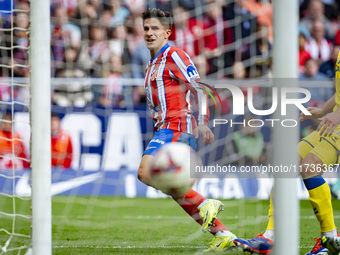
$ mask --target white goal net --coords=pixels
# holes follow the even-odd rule
[[[30,210],[31,200],[30,196],[27,192],[29,185],[20,191],[16,189],[16,183],[25,182],[29,179],[29,170],[22,174],[17,174],[18,170],[26,169],[30,166],[29,143],[30,126],[28,113],[29,105],[29,83],[25,80],[16,80],[16,76],[29,77],[28,51],[29,37],[29,5],[26,3],[20,3],[16,4],[12,1],[4,1],[0,10],[0,17],[1,21],[0,30],[0,105],[1,111],[0,134],[0,172],[1,180],[0,205],[1,209],[0,214],[1,221],[0,234],[0,254],[6,253],[15,254],[25,254],[26,250],[31,246],[30,234],[31,230],[31,221]]]
[[[217,139],[209,146],[200,146],[199,154],[206,165],[225,166],[234,169],[260,167],[271,163],[274,151],[272,125],[282,123],[267,121],[274,116],[256,116],[249,111],[246,102],[251,93],[255,109],[270,109],[273,98],[272,84],[273,26],[272,17],[273,7],[271,1],[252,0],[215,1],[207,0],[195,1],[177,0],[173,1],[93,0],[52,0],[50,4],[51,16],[51,116],[52,182],[51,191],[53,207],[53,251],[62,252],[65,248],[75,252],[79,249],[96,249],[91,246],[72,239],[73,234],[90,242],[90,236],[78,236],[78,232],[105,229],[106,225],[98,215],[99,210],[107,211],[118,218],[140,197],[153,198],[166,198],[164,194],[141,183],[137,177],[137,170],[144,150],[154,134],[153,123],[146,109],[146,97],[143,86],[145,66],[150,59],[149,52],[144,43],[141,13],[148,7],[171,11],[174,23],[170,43],[184,50],[189,54],[196,66],[203,82],[215,88],[221,100],[221,105],[216,95],[209,99],[211,118],[209,125]],[[0,254],[11,252],[23,255],[31,245],[31,180],[29,166],[30,162],[29,77],[28,51],[29,47],[29,3],[25,1],[6,0],[0,3],[0,223]],[[273,183],[270,174],[264,176],[252,175],[240,176],[233,174],[226,176],[212,173],[199,180],[193,187],[205,197],[224,199],[235,199],[229,205],[235,208],[237,215],[229,215],[224,217],[232,230],[242,237],[248,233],[247,223],[258,233],[265,229],[267,205],[262,200],[268,200]],[[313,84],[313,79],[301,81],[300,86],[312,91],[312,98],[308,104],[315,107],[322,104],[333,94],[333,84],[326,71],[324,79]],[[235,115],[233,96],[225,85],[237,86],[245,101],[245,111],[243,115]],[[92,244],[99,249],[131,249],[130,244],[114,241],[108,245],[105,240]],[[136,210],[136,218],[132,215],[123,216],[123,222],[149,220],[153,215],[144,215],[142,210]],[[316,123],[311,121],[301,124],[301,136],[309,134]],[[306,78],[314,68],[306,64],[299,67],[300,74]],[[298,186],[298,197],[306,199],[308,194],[299,179]],[[247,198],[254,209],[252,216],[247,215]],[[185,240],[196,240],[201,237],[197,232]],[[161,240],[162,245],[171,247],[171,241]],[[165,219],[169,216],[159,215],[157,219]],[[307,40],[311,36],[300,31]],[[335,183],[337,179],[331,178],[329,184]],[[310,65],[321,64],[316,60]]]

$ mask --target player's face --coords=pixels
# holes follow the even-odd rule
[[[151,52],[151,55],[155,54],[166,44],[171,33],[171,30],[164,28],[164,27],[157,18],[149,18],[144,21],[144,40],[147,47]]]

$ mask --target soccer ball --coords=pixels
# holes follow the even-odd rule
[[[177,195],[179,196],[182,195],[191,189],[196,179],[195,177],[190,175],[190,167],[195,167],[191,164],[197,164],[198,158],[196,154],[191,147],[186,144],[182,143],[168,143],[161,147],[157,152],[150,166],[150,170],[151,182],[152,186],[160,190],[166,194]]]

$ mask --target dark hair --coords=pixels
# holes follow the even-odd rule
[[[316,60],[314,60],[314,59],[310,57],[306,59],[304,65],[305,65],[309,62],[311,61],[317,64]]]
[[[159,9],[155,8],[151,8],[153,9],[149,9],[145,10],[142,14],[143,19],[143,23],[146,19],[151,18],[157,18],[160,22],[165,28],[168,27],[171,31],[172,25],[172,21],[171,14],[167,11],[163,11]]]
[[[59,119],[60,119],[60,117],[59,113],[55,112],[51,112],[51,118],[55,117]]]

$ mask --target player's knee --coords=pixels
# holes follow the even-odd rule
[[[151,181],[150,180],[150,175],[149,170],[150,160],[153,158],[149,155],[144,155],[140,164],[137,174],[138,179],[145,184],[150,186]]]
[[[301,177],[304,178],[308,178],[313,176],[322,174],[323,172],[323,164],[321,160],[315,155],[311,153],[309,153],[303,160],[302,158],[301,167]]]
[[[142,167],[140,166],[137,173],[137,176],[140,181],[143,182],[143,172],[144,172]]]
[[[140,166],[137,173],[137,176],[140,181],[149,186],[151,186],[149,174],[148,176],[146,169],[144,167]]]

